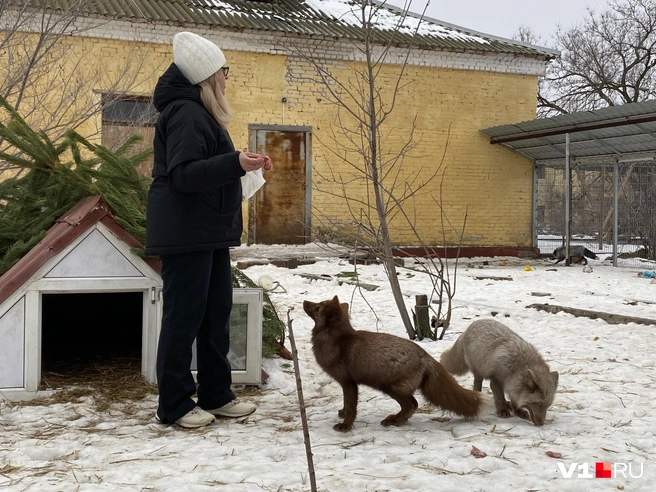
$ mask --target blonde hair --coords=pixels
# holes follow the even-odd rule
[[[201,101],[205,107],[210,113],[221,127],[225,129],[234,113],[230,107],[224,95],[221,91],[217,79],[218,72],[197,84],[200,89],[200,95]]]

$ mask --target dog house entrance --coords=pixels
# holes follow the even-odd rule
[[[142,352],[143,308],[143,291],[142,292],[85,293],[42,294],[41,337],[41,379],[42,387],[56,387],[66,384],[73,384],[103,373],[109,378],[134,371],[135,375],[140,373]]]

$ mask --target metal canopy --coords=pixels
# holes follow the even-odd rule
[[[490,137],[490,144],[499,144],[533,161],[538,165],[558,166],[566,163],[566,135],[570,134],[570,163],[607,164],[656,159],[656,100],[642,102],[620,105],[592,111],[580,112],[488,128],[480,131]]]

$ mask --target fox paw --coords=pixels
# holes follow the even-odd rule
[[[505,401],[501,405],[497,405],[497,416],[504,418],[508,418],[514,415],[514,409],[511,403],[512,402],[507,401],[503,400]],[[501,406],[502,408],[499,407]]]
[[[389,426],[398,426],[402,425],[405,421],[405,420],[398,419],[396,415],[390,415],[381,421],[381,425],[386,427]]]
[[[346,432],[352,429],[352,425],[349,425],[342,422],[342,423],[335,424],[333,427],[334,430],[341,432]]]

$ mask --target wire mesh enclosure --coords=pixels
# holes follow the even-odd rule
[[[614,210],[617,202],[617,244],[618,266],[652,269],[656,268],[656,164],[653,160],[622,163],[618,166],[617,187],[617,196],[615,196],[616,185],[613,165],[573,165],[571,169],[569,219],[570,223],[571,245],[582,245],[594,252],[603,260],[612,260],[614,233]],[[536,226],[538,245],[543,254],[549,254],[564,243],[565,226],[566,182],[567,178],[565,168],[561,166],[556,167],[536,166]]]

